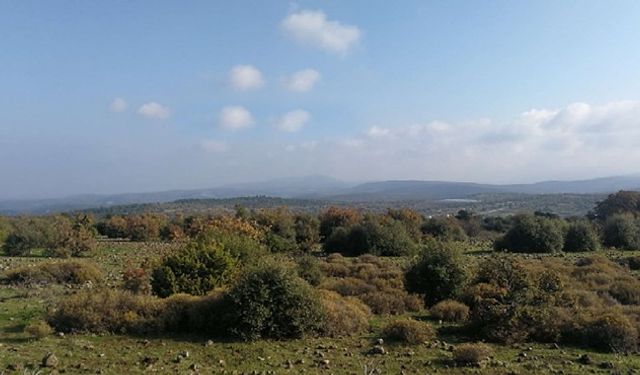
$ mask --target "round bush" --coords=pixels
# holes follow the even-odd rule
[[[463,322],[467,320],[469,315],[469,307],[463,303],[453,300],[445,300],[440,302],[433,306],[430,310],[431,315],[436,318],[444,321],[453,322]]]
[[[227,279],[229,275],[234,269],[235,261],[218,243],[212,241],[208,242],[199,241],[191,243],[175,254],[167,256],[163,261],[161,265],[153,270],[151,284],[153,293],[161,297],[165,297],[177,293],[186,293],[194,295],[203,295],[216,287],[221,286]]]
[[[469,366],[474,366],[480,364],[481,361],[487,360],[492,353],[492,349],[488,345],[481,343],[465,343],[459,345],[455,347],[453,354],[453,358],[456,363],[460,365]]]
[[[440,243],[433,240],[424,250],[419,260],[410,267],[405,275],[406,284],[406,289],[410,292],[416,293],[424,295],[425,303],[430,306],[442,300],[456,297],[467,282],[468,274],[466,269],[463,265],[463,261],[461,253],[458,247],[451,243]]]
[[[555,253],[561,251],[564,245],[563,231],[558,220],[542,217],[525,215],[517,218],[513,227],[500,239],[495,244],[496,250],[505,250],[515,252],[550,253]]]
[[[371,311],[368,306],[358,299],[354,297],[343,297],[337,293],[326,290],[320,290],[321,301],[325,315],[324,324],[322,328],[322,334],[331,337],[339,337],[350,336],[362,333],[368,330],[370,326],[368,321],[371,317]]]
[[[611,352],[629,352],[637,349],[638,339],[638,332],[635,326],[626,316],[612,313],[603,316],[588,324],[584,332],[586,345],[600,350]]]
[[[436,336],[435,331],[431,325],[427,323],[418,321],[411,319],[403,319],[401,320],[397,320],[386,325],[383,329],[383,335],[387,340],[392,341],[400,342],[408,344],[419,344],[432,339]]]
[[[570,225],[567,231],[564,244],[564,251],[572,252],[587,251],[595,251],[599,249],[600,245],[598,236],[592,225],[587,222],[577,222]]]
[[[228,322],[231,334],[244,340],[253,340],[261,338],[284,339],[299,338],[311,333],[317,332],[322,328],[323,310],[316,291],[306,282],[297,276],[295,272],[281,265],[270,262],[259,266],[248,272],[237,281],[229,291],[227,296],[229,309]]]

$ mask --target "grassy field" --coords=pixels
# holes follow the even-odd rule
[[[386,355],[372,355],[368,353],[381,335],[383,324],[398,318],[387,316],[375,316],[370,333],[359,337],[335,339],[309,339],[290,341],[260,341],[252,343],[209,341],[209,337],[182,336],[160,337],[137,337],[117,335],[89,335],[85,334],[49,335],[39,340],[23,331],[28,324],[42,319],[44,311],[58,298],[74,291],[67,285],[48,285],[35,287],[1,286],[0,291],[0,373],[50,373],[52,369],[39,367],[46,353],[54,353],[60,362],[55,371],[62,373],[89,373],[126,374],[150,372],[161,373],[256,373],[397,374],[452,373],[485,374],[529,374],[640,373],[640,357],[636,355],[619,355],[599,353],[579,348],[538,344],[522,344],[514,346],[491,345],[494,351],[492,358],[481,367],[456,367],[452,359],[452,349],[458,344],[472,340],[454,333],[456,326],[431,321],[439,331],[437,339],[424,344],[407,346],[385,342]],[[102,268],[106,276],[104,283],[109,286],[117,286],[123,270],[157,258],[172,250],[177,245],[157,243],[102,242],[93,260]],[[27,258],[1,257],[0,264],[3,270],[51,260],[37,257]],[[467,254],[471,263],[487,253],[479,249]],[[425,313],[417,313],[415,319],[430,319]],[[610,257],[623,256],[618,252],[603,252]],[[589,360],[579,358],[586,354]],[[576,258],[582,254],[571,254]]]

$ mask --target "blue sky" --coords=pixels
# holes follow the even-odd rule
[[[108,193],[204,187],[287,176],[325,174],[348,180],[411,179],[441,179],[487,182],[525,182],[546,179],[569,179],[639,172],[640,154],[640,1],[400,1],[301,1],[297,2],[125,1],[95,2],[65,1],[0,1],[0,198],[52,197],[80,193]]]

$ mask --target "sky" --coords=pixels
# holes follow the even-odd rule
[[[640,172],[640,1],[597,1],[451,1],[241,1],[20,1],[0,1],[0,199],[60,197],[80,193],[99,194],[213,187],[229,183],[321,174],[349,181],[401,179],[444,180],[498,183],[521,183],[552,179],[578,179]]]

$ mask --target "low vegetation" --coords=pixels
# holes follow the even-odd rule
[[[18,255],[3,257],[0,295],[4,306],[21,306],[0,310],[0,329],[18,342],[37,340],[41,343],[64,339],[53,332],[72,334],[73,339],[97,336],[96,345],[114,335],[125,341],[131,338],[180,345],[206,342],[206,350],[262,348],[242,360],[280,358],[273,348],[286,348],[295,354],[269,367],[304,368],[294,355],[313,356],[304,369],[341,372],[332,361],[368,362],[392,350],[396,355],[383,357],[392,364],[401,359],[434,370],[447,366],[476,366],[487,373],[502,372],[505,360],[515,369],[527,370],[520,347],[548,348],[562,346],[565,351],[616,361],[624,370],[638,365],[633,358],[606,353],[636,353],[640,338],[640,261],[633,242],[640,230],[636,225],[640,212],[634,194],[622,193],[597,206],[589,217],[564,219],[544,212],[507,217],[482,217],[466,210],[449,217],[426,218],[408,209],[391,209],[384,212],[365,212],[351,208],[328,208],[319,215],[292,212],[284,208],[252,210],[237,209],[233,214],[192,216],[148,214],[94,218],[78,215],[2,219],[4,253]],[[79,233],[90,233],[96,248],[75,253],[72,238],[80,238]],[[545,360],[559,359],[556,366],[575,372],[565,361],[577,361],[554,351],[545,353]],[[93,257],[89,259],[51,259],[55,249],[69,249],[69,256]],[[327,363],[323,355],[338,346],[342,352]],[[188,357],[166,361],[164,371]],[[216,367],[233,370],[220,364],[230,358],[219,358]],[[146,370],[144,355],[135,364]],[[170,346],[157,352],[170,352]]]

